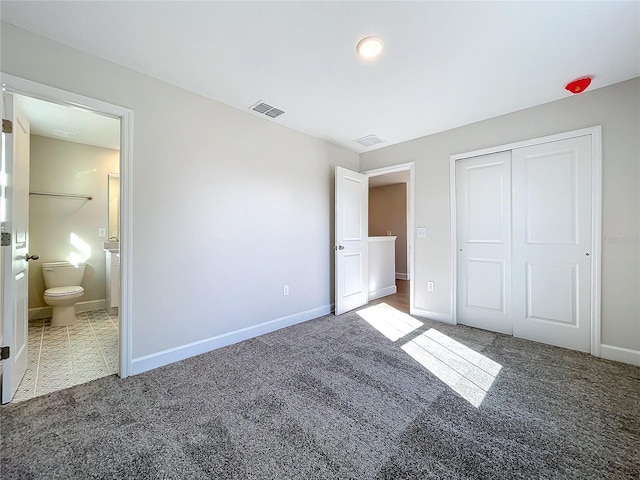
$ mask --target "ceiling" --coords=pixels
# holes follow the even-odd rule
[[[26,96],[16,95],[17,101],[29,120],[31,134],[54,138],[61,140],[118,150],[120,149],[120,123],[118,119],[98,114],[84,109],[60,105]]]
[[[272,121],[361,153],[367,151],[570,96],[563,88],[568,81],[587,75],[593,76],[591,90],[640,76],[640,2],[609,1],[475,2],[324,2],[241,2],[143,1],[135,2],[31,2],[2,0],[0,14],[4,21],[123,66],[259,116],[248,108],[261,101],[285,111]],[[356,56],[355,44],[366,35],[380,35],[386,44],[382,55],[374,61],[365,61]],[[352,140],[374,134],[385,142],[365,148]]]
[[[401,183],[410,183],[410,173],[407,169],[403,171],[390,173],[381,175],[371,176],[369,177],[368,181],[369,188],[373,188],[391,185]]]

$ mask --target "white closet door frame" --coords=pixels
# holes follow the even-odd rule
[[[587,128],[488,148],[454,155],[450,156],[451,255],[451,296],[450,300],[453,324],[457,324],[457,254],[456,181],[456,161],[468,158],[526,147],[588,135],[591,135],[592,153],[592,196],[591,200],[592,224],[591,285],[591,354],[599,357],[601,353],[601,261],[602,237],[602,126],[595,126]]]

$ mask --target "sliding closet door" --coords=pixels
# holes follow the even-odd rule
[[[511,268],[510,261],[511,211],[510,151],[456,161],[457,274],[457,321],[462,324],[504,333],[512,334],[512,327],[509,304]]]
[[[513,150],[512,155],[513,234],[512,239],[512,303],[514,336],[586,352],[590,351],[591,323],[592,181],[592,168],[591,135],[579,137]]]

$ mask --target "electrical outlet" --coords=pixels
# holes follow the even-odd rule
[[[426,237],[427,235],[427,229],[424,227],[420,227],[416,229],[417,231],[417,237],[422,238]]]
[[[386,231],[386,235],[389,236],[393,235],[392,234],[392,231]]]
[[[289,287],[288,285],[284,285],[283,288],[283,294],[284,296],[288,296],[289,294]]]
[[[98,232],[98,236],[101,238],[105,238],[106,236],[106,229],[104,228],[99,228]]]
[[[432,281],[428,281],[427,284],[427,290],[430,291],[434,291],[434,282]]]

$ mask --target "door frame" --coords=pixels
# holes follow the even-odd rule
[[[407,234],[408,260],[407,258],[409,284],[410,288],[409,296],[410,308],[410,314],[420,315],[421,312],[415,312],[414,293],[415,264],[414,247],[415,243],[414,234],[415,206],[415,161],[401,164],[369,170],[360,172],[368,177],[378,176],[397,172],[408,171],[409,175],[407,198]]]
[[[591,355],[601,357],[601,261],[602,237],[602,127],[600,125],[582,129],[491,147],[484,149],[450,155],[450,174],[451,256],[452,279],[451,286],[451,302],[452,323],[457,325],[457,310],[456,306],[457,292],[457,227],[456,204],[456,182],[455,171],[456,161],[468,158],[495,153],[588,135],[591,135],[592,157],[592,189],[591,206],[592,228],[591,283]]]
[[[133,151],[133,110],[93,98],[60,89],[22,78],[0,72],[0,80],[3,89],[11,93],[31,97],[65,106],[80,108],[116,118],[120,120],[120,238],[120,259],[121,263],[120,276],[121,292],[119,312],[119,360],[118,375],[122,378],[128,377],[132,372],[132,327],[131,323],[132,315],[132,260],[133,256],[132,245],[132,173]]]

